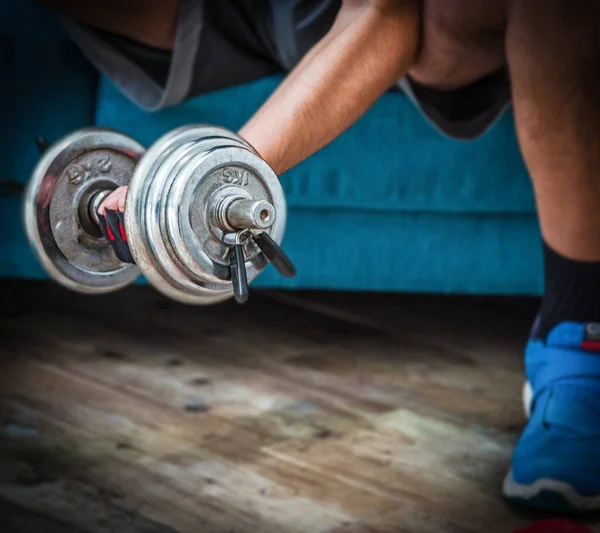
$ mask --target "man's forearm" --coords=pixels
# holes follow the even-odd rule
[[[343,7],[331,31],[306,56],[267,101],[241,130],[240,135],[249,141],[278,174],[285,172],[328,144],[358,120],[415,62],[418,45],[418,13],[416,2],[412,0],[387,0],[388,8],[383,9],[375,2],[362,2],[354,0]]]

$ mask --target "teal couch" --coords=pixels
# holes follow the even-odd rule
[[[426,123],[402,93],[389,93],[382,97],[372,110],[343,136],[309,160],[281,177],[289,205],[289,219],[284,246],[297,265],[298,277],[286,281],[269,268],[256,280],[255,286],[318,289],[493,294],[540,294],[542,286],[542,255],[532,192],[524,165],[518,151],[512,116],[508,114],[482,138],[471,143],[448,140]],[[213,93],[157,113],[146,113],[129,102],[105,79],[101,79],[73,47],[53,14],[27,0],[3,3],[0,8],[1,82],[2,122],[0,129],[0,178],[25,182],[38,157],[34,140],[41,135],[53,140],[75,129],[93,124],[120,129],[148,145],[167,131],[185,123],[205,122],[237,129],[275,88],[280,78],[271,78]],[[20,218],[20,199],[16,196],[0,197],[0,278],[45,278],[26,242]]]

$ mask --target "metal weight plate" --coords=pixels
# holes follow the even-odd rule
[[[179,298],[191,303],[213,302],[230,297],[228,291],[222,287],[212,286],[205,286],[202,271],[199,276],[193,269],[188,269],[185,264],[180,261],[177,248],[178,244],[170,240],[168,230],[165,223],[169,192],[176,176],[185,169],[194,164],[194,160],[198,157],[205,157],[205,141],[199,140],[195,142],[186,143],[175,150],[165,159],[155,173],[146,198],[146,232],[149,242],[153,243],[154,251],[154,258],[159,269],[168,275],[161,278],[162,285],[175,286],[179,292]],[[212,137],[209,143],[215,146],[221,146],[226,140],[221,137]]]
[[[169,260],[170,254],[168,242],[161,237],[150,240],[148,228],[159,223],[160,195],[153,194],[152,201],[149,200],[149,190],[160,191],[169,175],[170,167],[166,166],[160,174],[159,170],[165,161],[172,155],[171,163],[185,164],[186,159],[182,157],[184,148],[188,145],[192,147],[204,136],[223,139],[231,135],[227,130],[217,127],[192,125],[173,130],[156,141],[148,150],[145,155],[139,162],[127,192],[125,211],[126,230],[131,252],[146,279],[158,290],[170,298],[186,303],[195,304],[215,296],[210,290],[203,291]],[[234,135],[231,140],[241,145],[247,145],[242,139]],[[203,294],[193,294],[195,290]],[[222,299],[226,299],[230,295],[224,295]]]
[[[169,201],[174,182],[183,172],[184,176],[191,169],[196,168],[198,161],[205,159],[211,151],[226,146],[239,146],[246,150],[245,146],[222,137],[208,137],[183,146],[187,157],[181,158],[178,153],[181,148],[177,150],[163,162],[155,176],[147,201],[147,207],[158,204],[160,208],[158,217],[147,217],[147,228],[149,237],[153,241],[163,236],[167,236],[164,243],[169,252],[168,261],[176,263],[184,276],[193,281],[192,292],[198,291],[203,292],[199,284],[206,282],[208,274],[205,269],[201,268],[194,262],[185,261],[185,245],[179,241],[173,239],[173,234],[168,225],[168,212],[173,209]],[[227,290],[227,287],[221,287],[213,284],[208,287],[210,295],[214,296],[214,292],[220,290]],[[164,261],[165,257],[158,256],[159,260]],[[202,245],[197,243],[198,248]]]
[[[192,273],[186,271],[184,267],[177,261],[175,253],[162,226],[165,196],[162,191],[168,190],[172,176],[177,174],[181,168],[188,164],[190,160],[198,151],[198,142],[189,142],[183,144],[175,149],[165,158],[161,158],[161,163],[149,179],[141,210],[136,219],[142,231],[144,241],[133,240],[146,250],[150,261],[147,265],[150,268],[143,273],[153,280],[153,284],[158,290],[175,299],[187,303],[197,303],[198,297],[209,299],[214,294],[208,289],[204,289],[198,285]]]
[[[185,154],[188,150],[191,156],[198,153],[200,141],[208,141],[221,146],[223,142],[251,148],[238,137],[224,129],[207,126],[186,126],[165,136],[152,146],[139,165],[128,192],[126,211],[126,221],[133,253],[144,274],[157,289],[172,298],[187,303],[211,303],[229,298],[231,294],[229,290],[219,291],[217,287],[203,287],[191,273],[186,271],[177,260],[170,242],[162,229],[164,216],[160,216],[164,210],[163,191],[168,189],[173,178],[181,168],[186,166],[188,159]]]
[[[154,287],[168,296],[186,303],[205,304],[214,303],[230,298],[232,293],[229,265],[231,248],[235,238],[234,233],[228,234],[211,222],[214,218],[211,207],[219,204],[219,197],[232,196],[270,201],[278,215],[268,231],[277,242],[281,241],[285,224],[285,203],[278,179],[270,168],[245,141],[228,130],[202,125],[191,125],[169,133],[154,144],[138,164],[128,191],[125,213],[127,230],[132,253],[143,273]],[[244,249],[248,279],[252,280],[266,266],[267,261],[255,244],[248,240]]]
[[[136,163],[145,149],[141,144],[126,135],[112,130],[100,128],[86,128],[70,134],[52,145],[44,152],[34,171],[25,191],[23,213],[26,233],[31,246],[46,272],[55,280],[67,288],[82,293],[97,294],[115,291],[132,283],[140,275],[137,266],[121,263],[110,245],[104,238],[90,215],[89,206],[96,194],[128,184],[133,174]]]
[[[233,198],[269,202],[274,208],[274,221],[267,231],[278,244],[282,241],[286,219],[286,207],[282,189],[275,174],[261,158],[244,148],[228,145],[210,149],[204,157],[198,157],[183,169],[174,181],[165,204],[169,237],[180,260],[207,282],[227,290],[231,290],[229,275],[230,254],[235,232],[224,230],[213,222],[218,215],[213,211],[223,202]],[[248,238],[244,245],[245,264],[248,281],[252,281],[267,265],[266,259],[252,240]]]

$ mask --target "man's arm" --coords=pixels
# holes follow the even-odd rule
[[[239,132],[271,166],[278,175],[287,171],[328,144],[352,125],[390,88],[404,75],[416,60],[419,40],[419,13],[417,0],[346,0],[343,5],[331,30],[303,59],[259,110]]]
[[[238,133],[249,142],[270,165],[277,174],[281,174],[298,164],[322,148],[346,130],[368,110],[376,100],[399,80],[416,61],[419,38],[419,19],[418,0],[345,0],[331,30],[304,58],[242,129]],[[121,187],[108,196],[99,208],[102,215],[108,209],[123,211],[127,188]]]

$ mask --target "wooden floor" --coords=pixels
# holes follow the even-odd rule
[[[253,292],[248,306],[226,304],[205,309],[173,305],[146,288],[134,288],[110,297],[82,297],[44,283],[0,283],[0,518],[1,530],[22,533],[251,533],[394,533],[511,532],[540,518],[505,505],[499,492],[515,440],[524,422],[521,406],[522,366],[521,349],[536,308],[535,301],[372,295],[269,293]]]

